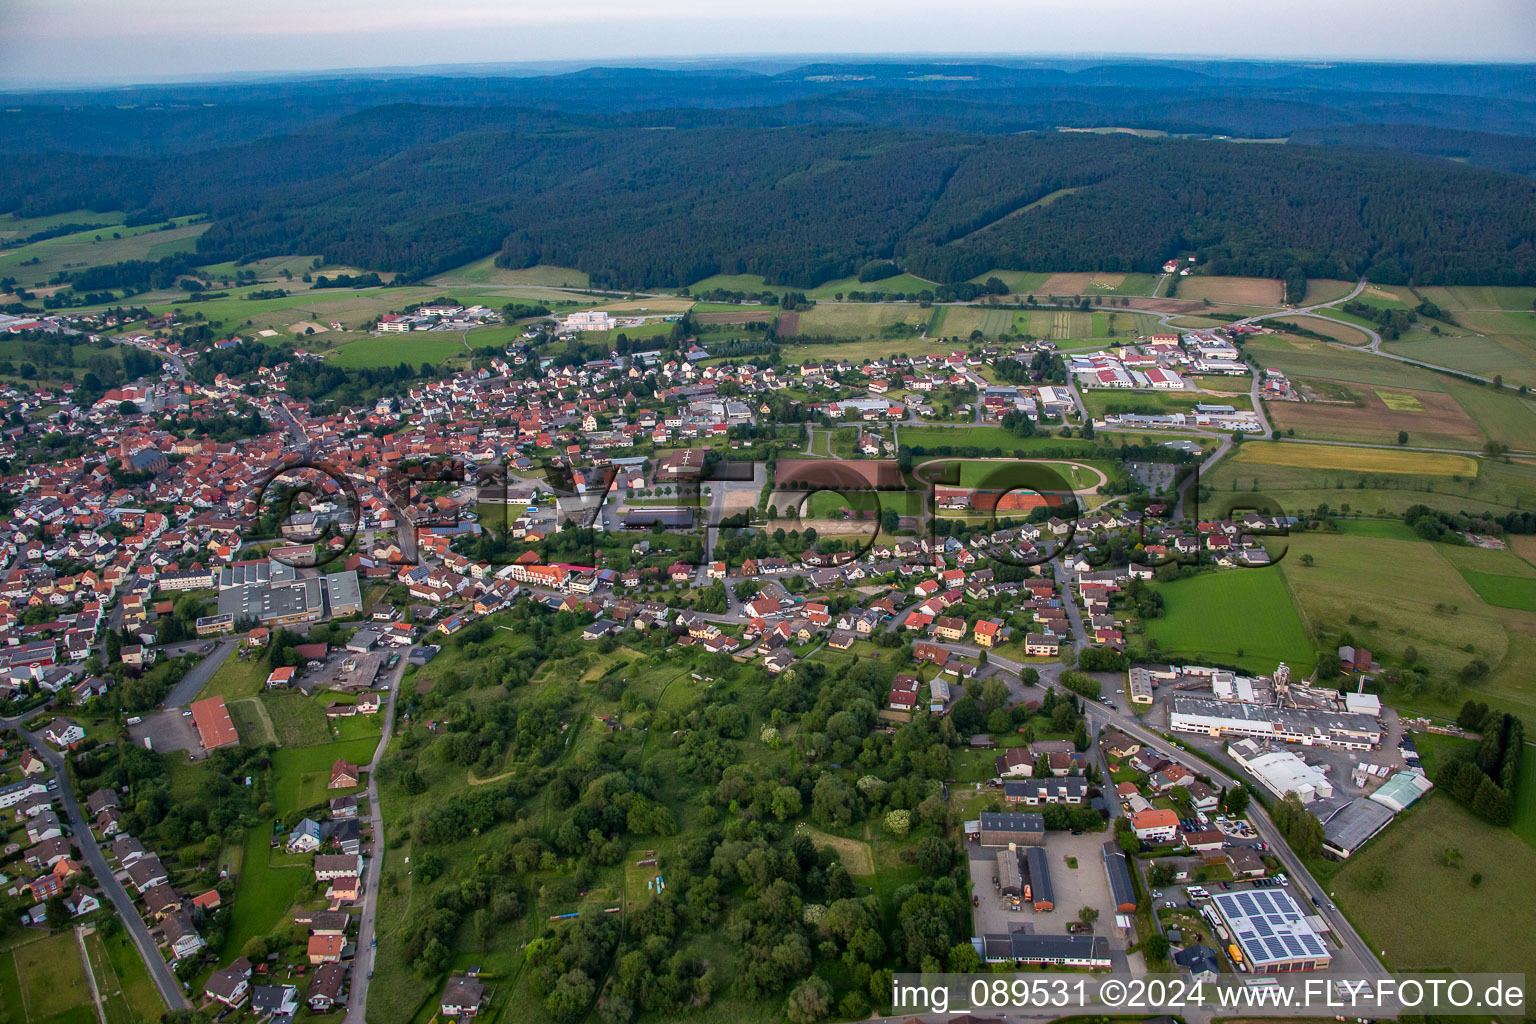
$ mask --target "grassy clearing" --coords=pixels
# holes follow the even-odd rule
[[[270,862],[271,850],[264,825],[248,829],[241,869],[236,881],[236,889],[220,961],[233,957],[252,937],[270,934],[283,918],[311,877],[311,870],[305,865],[274,866]]]
[[[990,426],[959,426],[949,427],[927,426],[901,426],[898,431],[900,443],[915,447],[922,446],[931,449],[943,446],[959,447],[974,446],[986,449],[997,448],[1008,454],[1024,453],[1049,448],[1075,449],[1087,452],[1093,450],[1093,442],[1075,438],[1060,438],[1037,436],[1029,438],[1020,438],[1003,428]]]
[[[99,933],[93,937],[104,949],[111,969],[120,987],[123,998],[135,1021],[156,1021],[166,1010],[165,1002],[160,995],[137,948],[124,930],[111,937],[103,939]]]
[[[276,691],[261,695],[260,700],[272,724],[280,747],[306,747],[327,743],[331,739],[322,704],[297,692]]]
[[[1142,623],[1150,639],[1155,639],[1168,655],[1207,658],[1258,672],[1272,672],[1278,662],[1285,661],[1299,677],[1310,673],[1315,663],[1315,649],[1308,637],[1280,572],[1272,568],[1211,573],[1158,586],[1166,602],[1165,616]]]
[[[1522,758],[1517,791],[1515,815],[1510,828],[1529,845],[1536,849],[1536,751],[1527,748]]]
[[[803,824],[802,829],[817,847],[829,846],[836,851],[843,865],[851,876],[872,876],[875,872],[874,858],[869,843],[856,839],[834,836]]]
[[[328,358],[336,365],[349,368],[394,366],[403,362],[415,368],[424,363],[435,365],[455,356],[468,355],[460,334],[443,332],[427,334],[370,338],[351,342],[332,352]]]
[[[1527,890],[1528,879],[1536,876],[1536,851],[1508,830],[1491,828],[1442,794],[1432,794],[1402,814],[1389,828],[1348,861],[1333,881],[1336,898],[1373,949],[1384,950],[1386,966],[1394,970],[1514,971],[1536,973],[1536,901],[1510,896]],[[1450,847],[1461,852],[1461,865],[1448,869],[1439,856]],[[1483,876],[1480,886],[1470,884],[1474,873]]]
[[[1536,299],[1536,288],[1525,287],[1471,286],[1453,286],[1449,287],[1426,287],[1419,290],[1421,294],[1442,307],[1456,311],[1482,309],[1529,310]]]
[[[215,696],[221,696],[230,701],[257,695],[263,690],[270,668],[264,660],[254,659],[243,661],[233,652],[224,661],[198,694],[199,699]]]
[[[83,1006],[90,1007],[89,987],[74,931],[70,930],[53,934],[17,947],[12,951],[20,985],[26,1018],[37,1021]]]
[[[7,244],[14,239],[23,238],[44,230],[68,224],[95,224],[106,225],[108,230],[120,230],[117,226],[122,224],[125,217],[124,211],[112,211],[102,212],[80,209],[71,211],[34,217],[18,217],[13,214],[0,216],[0,245]]]
[[[744,274],[732,275],[716,274],[689,285],[689,292],[696,295],[715,290],[720,290],[753,293],[771,292],[782,296],[789,289],[785,286],[767,285],[762,275]]]

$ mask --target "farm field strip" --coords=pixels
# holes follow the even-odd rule
[[[1351,471],[1449,476],[1476,476],[1479,468],[1478,460],[1463,455],[1312,445],[1289,444],[1281,442],[1247,442],[1238,448],[1234,461],[1242,463]]]

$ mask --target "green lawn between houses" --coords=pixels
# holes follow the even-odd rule
[[[1220,571],[1157,586],[1166,601],[1164,616],[1142,623],[1149,638],[1158,641],[1165,655],[1209,659],[1257,673],[1271,674],[1280,661],[1288,664],[1297,678],[1310,674],[1315,666],[1315,648],[1307,636],[1280,572],[1273,568]]]

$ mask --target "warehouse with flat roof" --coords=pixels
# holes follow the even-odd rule
[[[1347,802],[1323,819],[1324,838],[1322,852],[1336,859],[1346,859],[1389,824],[1395,813],[1386,806],[1371,799],[1357,797]]]
[[[1173,698],[1169,722],[1171,730],[1215,737],[1233,736],[1342,749],[1371,749],[1381,744],[1381,724],[1373,717],[1345,712],[1276,707],[1195,697],[1177,696]]]

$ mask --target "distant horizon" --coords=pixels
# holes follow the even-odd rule
[[[1536,71],[1536,55],[1524,59],[1504,58],[1431,59],[1420,57],[1277,55],[1268,57],[1190,53],[1138,53],[1122,52],[960,53],[938,52],[884,53],[797,53],[789,52],[684,56],[652,55],[597,57],[591,59],[555,58],[538,61],[473,61],[445,63],[364,65],[286,69],[275,68],[202,72],[120,79],[111,77],[49,80],[13,78],[0,73],[0,91],[41,93],[208,85],[265,84],[280,82],[380,76],[421,77],[536,77],[573,74],[607,68],[662,71],[738,69],[769,76],[812,63],[847,64],[984,64],[1000,67],[1034,63],[1045,64],[1218,64],[1309,67],[1377,65],[1455,67],[1529,67]],[[784,65],[780,70],[756,69],[751,65]]]
[[[570,66],[639,66],[659,62],[733,64],[789,59],[884,60],[1221,60],[1279,62],[1480,64],[1536,63],[1536,5],[1522,0],[1469,0],[1454,7],[1432,0],[1361,0],[1342,7],[1331,0],[1301,0],[1283,9],[1219,0],[1190,0],[1172,11],[1149,6],[1139,0],[1032,0],[1025,8],[1005,0],[975,0],[960,11],[938,10],[924,0],[785,0],[770,14],[695,0],[649,0],[641,7],[610,0],[570,0],[558,9],[522,0],[445,0],[430,7],[391,0],[335,0],[321,8],[291,0],[237,8],[194,0],[158,0],[150,7],[105,0],[7,0],[0,22],[0,88],[65,89],[375,73],[406,73],[419,68]],[[818,45],[836,39],[838,50]]]

